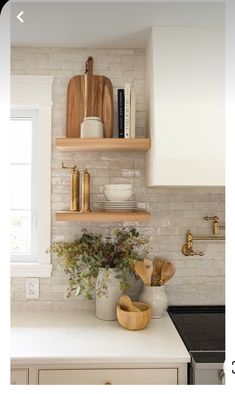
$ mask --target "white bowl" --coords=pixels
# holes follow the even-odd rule
[[[112,190],[104,189],[104,193],[106,197],[109,201],[126,201],[130,199],[133,193],[133,190],[131,189],[127,190],[129,189],[123,190],[125,189],[114,189]]]
[[[133,189],[133,185],[129,184],[106,184],[108,185],[104,185],[104,189],[107,190],[131,190]]]

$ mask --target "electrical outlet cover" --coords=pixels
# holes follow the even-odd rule
[[[39,278],[26,278],[26,299],[32,299],[39,298]]]

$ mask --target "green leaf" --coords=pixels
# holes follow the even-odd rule
[[[78,295],[82,294],[82,288],[80,287],[78,287],[75,292],[75,295],[78,296]]]

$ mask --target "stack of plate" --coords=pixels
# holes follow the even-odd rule
[[[134,211],[137,209],[137,205],[136,201],[101,201],[99,204],[99,208],[103,210],[104,211],[113,211],[111,212],[120,211]]]

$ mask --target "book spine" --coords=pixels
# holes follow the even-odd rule
[[[124,125],[125,107],[125,100],[124,93],[124,89],[119,89],[117,90],[118,96],[118,134],[119,138],[124,138],[124,131],[125,133]]]
[[[125,132],[124,134],[125,138],[130,138],[130,84],[128,83],[126,84],[125,85]]]
[[[131,108],[131,113],[130,117],[131,117],[130,125],[131,127],[130,132],[130,136],[131,138],[135,138],[135,134],[136,120],[136,97],[135,90],[133,87],[131,90],[131,98],[130,102]]]

